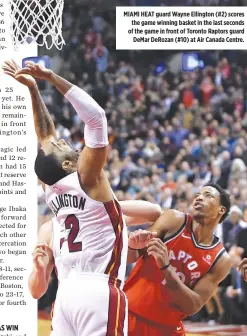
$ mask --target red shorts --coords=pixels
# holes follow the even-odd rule
[[[176,326],[160,326],[150,322],[150,321],[143,319],[139,316],[134,314],[129,311],[128,316],[128,336],[161,336],[185,336],[185,333],[184,328],[182,323],[180,323]]]

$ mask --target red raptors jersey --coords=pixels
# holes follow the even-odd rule
[[[166,282],[163,277],[162,273],[156,263],[154,257],[142,256],[137,262],[129,278],[125,283],[124,290],[128,298],[129,311],[153,323],[165,325],[176,325],[187,316],[172,306],[172,298],[166,288]],[[175,270],[177,274],[185,285],[192,288],[198,280],[208,273],[225,251],[224,247],[216,236],[211,246],[200,246],[196,241],[192,231],[192,217],[186,214],[184,223],[178,232],[164,240],[169,252],[169,257],[171,265]]]

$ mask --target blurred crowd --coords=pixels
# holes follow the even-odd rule
[[[84,89],[93,96],[106,111],[110,144],[109,156],[106,171],[113,189],[119,200],[142,199],[157,203],[164,209],[174,208],[180,211],[188,212],[194,195],[201,186],[210,181],[216,182],[230,193],[233,206],[229,217],[216,229],[216,234],[221,237],[235,264],[229,277],[223,282],[215,296],[200,313],[193,317],[194,320],[219,320],[225,323],[245,323],[247,314],[247,291],[235,266],[243,256],[247,257],[247,79],[246,51],[216,51],[199,52],[200,58],[204,60],[205,68],[191,72],[181,72],[181,53],[169,51],[115,51],[115,9],[92,9],[82,6],[78,0],[76,5],[65,5],[64,14],[64,37],[68,44],[58,53],[54,50],[50,51],[53,69],[68,80]],[[69,140],[77,150],[83,148],[83,125],[70,104],[54,89],[41,82],[40,86],[44,100],[55,121],[58,136]],[[51,215],[45,203],[43,194],[39,185],[40,223],[46,221]],[[161,61],[168,65],[160,70],[157,66]]]

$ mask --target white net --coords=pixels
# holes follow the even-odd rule
[[[30,42],[34,41],[41,46],[45,45],[47,49],[51,49],[54,45],[60,51],[65,43],[62,34],[62,17],[64,2],[64,0],[9,0],[11,23],[11,35],[14,47],[18,49],[18,45],[26,42]]]

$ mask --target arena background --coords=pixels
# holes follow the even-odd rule
[[[205,68],[189,72],[181,72],[182,52],[168,51],[115,51],[115,1],[89,0],[65,1],[63,20],[63,33],[66,43],[62,51],[40,49],[39,54],[51,56],[51,66],[54,71],[87,91],[105,108],[109,124],[110,154],[106,170],[113,189],[119,200],[132,199],[142,199],[157,203],[164,209],[172,208],[187,212],[194,194],[200,186],[209,181],[216,182],[231,193],[233,206],[229,217],[217,228],[216,233],[223,241],[228,250],[235,244],[243,249],[243,257],[247,257],[247,178],[246,174],[247,156],[247,51],[199,51],[199,58],[204,62]],[[234,266],[231,273],[221,285],[212,300],[197,314],[186,321],[188,335],[247,335],[244,325],[247,321],[247,287]],[[72,108],[55,89],[40,80],[39,85],[46,104],[55,121],[58,136],[70,140],[77,150],[83,147],[83,126]],[[53,273],[48,291],[39,301],[39,336],[49,335],[50,329],[49,313],[56,294],[57,280]],[[213,0],[184,0],[167,2],[158,0],[121,0],[116,4],[125,5],[228,5],[245,5],[245,1]],[[50,218],[51,214],[45,203],[43,192],[39,184],[38,189],[39,215],[39,226]],[[161,64],[163,68],[156,67]],[[126,273],[127,277],[130,269]]]

